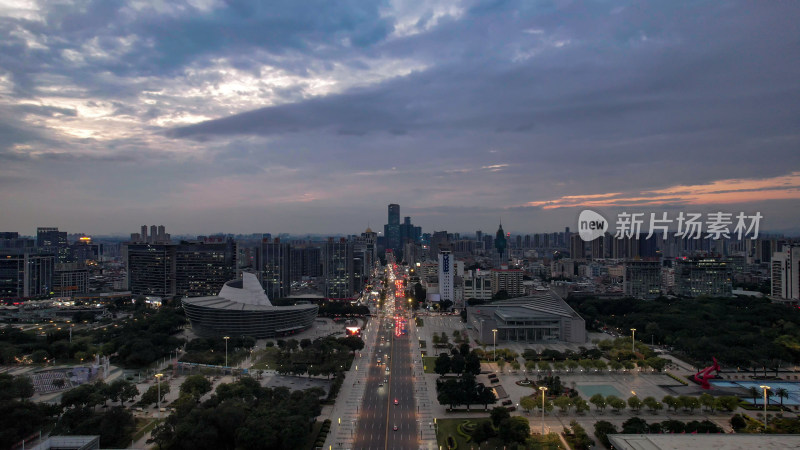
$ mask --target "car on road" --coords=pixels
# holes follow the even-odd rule
[[[399,403],[397,399],[394,400],[394,405],[399,405]]]
[[[397,431],[398,429],[397,425],[394,425],[393,428],[394,431]]]
[[[384,381],[384,383],[388,383],[388,378],[385,378]]]

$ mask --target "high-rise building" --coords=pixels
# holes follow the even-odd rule
[[[324,295],[328,298],[350,298],[354,295],[353,280],[354,269],[353,252],[353,243],[344,238],[337,239],[330,237],[325,244],[323,252],[325,286]]]
[[[492,294],[495,295],[500,291],[506,291],[509,297],[517,297],[525,294],[523,283],[523,271],[515,269],[491,269],[492,287]]]
[[[69,254],[67,232],[60,232],[57,227],[39,227],[37,230],[37,247],[41,248],[44,252],[51,253],[55,256],[57,263],[64,263],[69,261]]]
[[[81,263],[73,262],[74,263],[55,264],[52,292],[59,297],[73,297],[77,295],[83,295],[88,293],[89,279],[89,272],[87,266]]]
[[[784,246],[782,250],[773,254],[771,258],[771,296],[779,299],[795,301],[800,301],[800,246]]]
[[[6,249],[17,248],[15,249],[34,248],[36,245],[35,240],[27,238],[21,238],[17,232],[0,232],[0,249]]]
[[[732,295],[732,282],[731,271],[729,263],[723,260],[712,258],[705,258],[685,259],[681,258],[676,261],[675,272],[676,294],[687,297],[696,297],[702,295],[728,297]]]
[[[385,246],[387,249],[391,249],[397,254],[400,250],[401,243],[400,236],[400,206],[397,204],[388,204],[388,223],[384,226]]]
[[[303,249],[303,263],[302,268],[303,272],[303,276],[314,277],[319,277],[323,275],[322,260],[322,250],[318,247],[310,247]]]
[[[258,268],[262,285],[266,291],[268,296],[273,299],[288,297],[291,293],[291,247],[289,243],[282,243],[278,237],[273,240],[263,240],[260,247]]]
[[[0,298],[10,298],[17,299],[44,296],[49,294],[53,285],[53,277],[55,262],[55,257],[43,249],[29,248],[9,248],[0,250]]]
[[[508,256],[507,249],[508,245],[505,232],[504,231],[501,223],[495,236],[494,245],[496,250],[500,258],[500,262],[504,262],[508,260]]]
[[[438,256],[439,263],[438,270],[439,291],[440,295],[440,301],[448,300],[455,303],[454,281],[455,269],[455,262],[449,249],[441,249]]]
[[[430,255],[431,259],[438,258],[438,254],[440,253],[441,249],[450,249],[447,231],[434,231],[434,232],[430,239]]]
[[[492,285],[492,278],[490,272],[482,272],[478,270],[474,271],[471,270],[466,273],[463,281],[464,287],[464,298],[466,299],[491,300],[493,294]]]
[[[575,234],[570,236],[570,255],[572,259],[586,259],[586,254],[585,249],[586,245],[585,241],[579,235]]]
[[[199,297],[217,294],[225,283],[236,276],[236,246],[232,238],[222,240],[181,241],[176,247],[175,256],[176,295],[184,297]]]
[[[624,264],[623,289],[626,296],[642,299],[654,299],[661,295],[662,285],[662,273],[660,261],[627,260]]]
[[[171,242],[171,238],[170,234],[166,233],[164,225],[151,225],[149,235],[148,232],[147,225],[142,225],[140,234],[132,233],[130,242],[133,243],[169,244]]]
[[[127,243],[127,271],[129,288],[133,295],[156,296],[170,298],[176,296],[176,245],[171,244]]]

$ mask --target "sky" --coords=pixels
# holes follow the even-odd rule
[[[499,222],[510,232],[544,232],[576,227],[579,211],[590,208],[612,215],[621,212],[761,212],[761,230],[800,234],[800,1],[700,1],[417,1],[342,0],[249,2],[236,0],[146,1],[68,1],[0,0],[0,230],[34,234],[36,226],[55,226],[70,232],[125,235],[145,224],[164,224],[172,234],[241,233],[356,233],[386,224],[388,203],[395,203],[425,231],[495,231]]]

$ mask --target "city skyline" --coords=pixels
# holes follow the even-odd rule
[[[224,230],[235,233],[274,232],[351,234],[386,224],[385,205],[396,202],[423,230],[492,231],[501,220],[511,233],[556,231],[575,226],[581,208],[599,209],[608,216],[623,210],[763,213],[763,232],[800,233],[800,140],[796,123],[800,113],[800,65],[795,28],[800,6],[792,2],[752,3],[531,5],[526,2],[445,1],[428,5],[405,2],[269,6],[192,1],[165,5],[14,2],[0,5],[0,31],[6,36],[0,61],[0,226],[27,234],[44,225],[99,235],[126,235],[142,223],[162,223],[184,235]]]

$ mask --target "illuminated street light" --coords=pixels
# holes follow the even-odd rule
[[[629,329],[632,331],[632,352],[635,356],[635,333],[636,329],[634,328]]]
[[[764,397],[764,421],[765,431],[766,433],[768,421],[767,418],[767,410],[768,394],[768,390],[772,389],[771,388],[770,386],[763,385],[759,386],[762,388]]]
[[[542,431],[541,433],[543,437],[545,433],[544,421],[545,405],[545,393],[548,389],[548,388],[544,386],[540,386],[539,389],[541,390],[542,394],[542,423],[541,421]]]
[[[494,345],[494,352],[493,361],[496,361],[496,334],[498,330],[496,329],[492,329],[494,341],[493,347]]]
[[[159,373],[154,375],[157,378],[158,382],[157,381],[158,387],[158,400],[157,402],[159,413],[161,409],[160,403],[161,399],[160,392],[160,380],[162,376],[163,378],[163,374]]]
[[[223,338],[225,341],[225,367],[229,366],[228,365],[228,340],[231,338],[228,336],[224,336]]]

